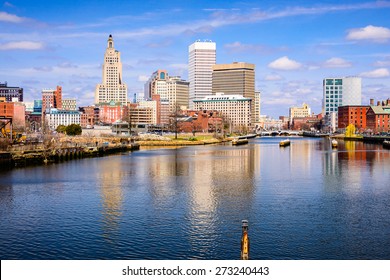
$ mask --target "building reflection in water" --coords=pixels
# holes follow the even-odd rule
[[[374,144],[368,144],[358,141],[348,141],[338,140],[338,145],[337,149],[333,149],[328,144],[327,146],[328,139],[323,139],[324,146],[323,147],[323,168],[325,176],[324,177],[326,188],[331,189],[336,187],[344,189],[349,192],[359,192],[363,188],[369,188],[371,184],[362,182],[367,178],[371,178],[372,181],[384,174],[374,174],[375,170],[378,171],[377,165],[384,167],[389,164],[389,153],[386,153],[380,145]]]
[[[224,225],[219,224],[223,219],[219,216],[224,214],[224,208],[242,208],[237,211],[225,211],[229,213],[242,213],[242,217],[229,217],[237,220],[237,230],[241,231],[240,224],[241,219],[246,218],[246,208],[251,207],[254,190],[253,177],[254,169],[259,170],[260,160],[255,161],[257,150],[246,147],[233,147],[228,145],[224,147],[218,146],[206,148],[202,147],[180,148],[171,150],[165,154],[149,158],[149,174],[148,178],[151,189],[152,202],[154,208],[166,211],[167,203],[171,203],[172,209],[177,209],[179,204],[183,203],[184,214],[177,216],[186,220],[183,224],[178,220],[178,224],[187,227],[185,230],[190,248],[200,254],[208,255],[213,252],[217,253],[217,247],[219,243],[214,240],[221,237],[221,229]],[[228,230],[225,234],[229,234],[232,230]]]
[[[98,177],[97,183],[98,181],[100,183],[101,199],[102,199],[103,237],[108,241],[113,243],[119,230],[119,225],[122,214],[123,194],[122,185],[124,176],[122,162],[118,157],[116,160],[110,161],[102,161],[99,165],[100,172],[97,173]]]
[[[215,255],[219,252],[217,246],[223,247],[223,245],[213,241],[216,239],[221,240],[235,232],[235,230],[240,230],[240,220],[246,218],[252,203],[254,191],[253,177],[254,163],[255,159],[254,155],[254,150],[248,146],[242,147],[234,147],[228,146],[224,149],[206,150],[197,150],[194,155],[196,159],[191,167],[191,179],[190,198],[188,217],[190,220],[189,241],[195,247],[197,251],[206,253],[212,251]],[[227,221],[237,220],[237,229],[228,228],[222,222]],[[237,213],[241,216],[234,216],[228,217],[226,213]]]

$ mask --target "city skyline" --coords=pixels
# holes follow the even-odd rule
[[[76,5],[71,6],[65,1],[48,2],[44,1],[0,1],[0,24],[1,28],[0,53],[0,82],[7,81],[9,86],[19,86],[24,88],[24,101],[31,101],[41,98],[42,89],[62,86],[65,98],[77,98],[78,106],[93,105],[96,84],[101,82],[101,72],[107,38],[111,33],[115,41],[115,48],[120,51],[123,67],[123,80],[128,86],[129,98],[134,93],[143,93],[143,86],[152,73],[158,69],[166,69],[171,76],[179,75],[188,81],[188,46],[198,40],[211,40],[216,43],[216,64],[228,64],[236,61],[256,64],[256,89],[262,92],[261,113],[272,116],[287,115],[289,107],[307,103],[314,113],[320,113],[322,105],[322,81],[326,78],[357,76],[362,78],[362,104],[368,104],[370,98],[384,100],[390,97],[390,21],[388,17],[390,1],[331,1],[313,2],[309,1],[248,1],[227,2],[223,1],[172,1],[168,2],[146,1],[139,3],[120,1],[78,1]]]

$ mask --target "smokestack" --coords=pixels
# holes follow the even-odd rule
[[[377,101],[377,106],[380,106],[381,104],[381,102],[379,101]]]
[[[370,99],[370,105],[373,106],[374,106],[374,99]]]

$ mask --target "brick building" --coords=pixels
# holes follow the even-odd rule
[[[360,106],[349,105],[345,106],[342,106],[338,107],[338,128],[341,129],[345,129],[349,124],[353,124],[357,129],[362,130],[366,129],[367,127],[367,120],[366,118],[367,112],[370,108],[370,106]]]
[[[389,132],[390,130],[390,100],[387,100],[385,107],[381,105],[377,106],[371,106],[367,112],[367,128],[372,130],[374,133],[381,132]]]

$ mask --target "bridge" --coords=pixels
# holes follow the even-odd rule
[[[302,135],[302,133],[301,131],[285,130],[280,130],[276,131],[262,131],[258,133],[258,135],[263,136],[295,136]]]

